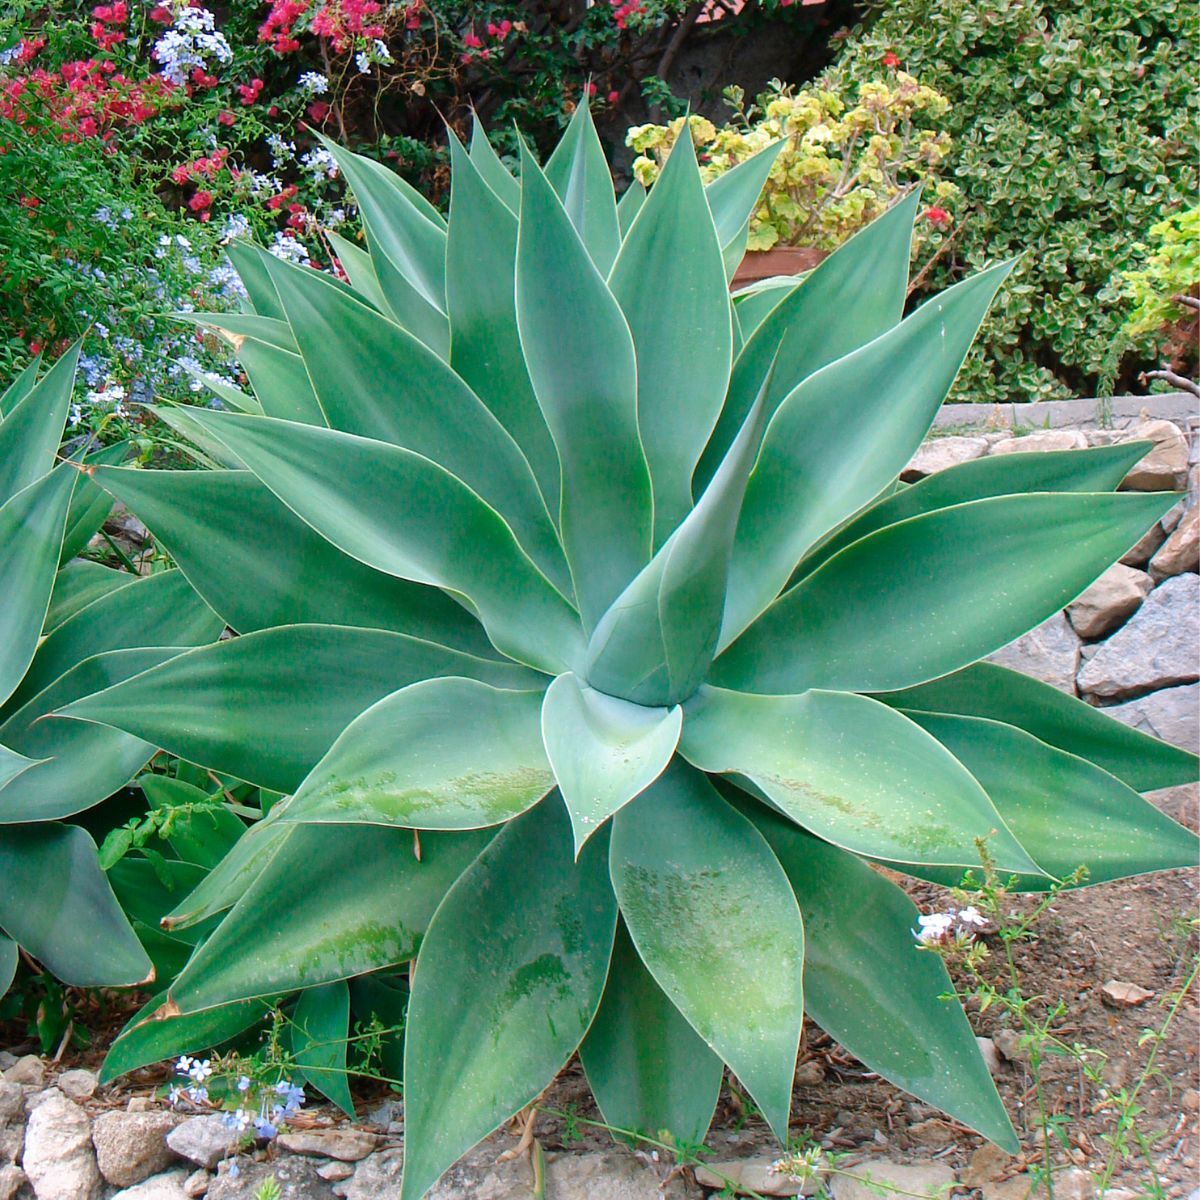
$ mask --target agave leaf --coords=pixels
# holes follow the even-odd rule
[[[349,988],[343,979],[332,983],[304,990],[300,995],[289,1027],[291,1044],[297,1067],[306,1080],[354,1120],[356,1116],[348,1085],[347,1056],[350,1010]]]
[[[417,1200],[458,1157],[540,1094],[579,1046],[600,1002],[615,934],[616,905],[606,872],[607,836],[598,837],[574,860],[565,810],[551,799],[508,824],[444,897],[421,948],[409,1004],[404,1064],[406,1137],[402,1200]]]
[[[61,624],[42,641],[19,687],[14,691],[3,712],[4,719],[80,662],[106,651],[151,646],[194,646],[217,638],[223,624],[191,588],[182,572],[172,570],[145,577],[131,577],[131,583],[107,593]]]
[[[995,721],[974,717],[911,713],[910,717],[940,741],[977,778],[1014,834],[1044,872],[1061,879],[1085,865],[1089,884],[1196,864],[1200,847],[1195,834],[1171,820],[1124,783],[1094,764],[1048,745],[1020,729]],[[1045,878],[1022,878],[1023,889],[1045,890]]]
[[[248,471],[159,471],[107,468],[96,472],[97,481],[143,519],[205,600],[228,625],[242,633],[272,626],[305,623],[351,625],[403,632],[483,656],[495,655],[479,624],[443,592],[375,570],[345,554],[299,519]]]
[[[562,470],[561,533],[584,623],[589,631],[626,584],[649,559],[652,536],[652,501],[649,475],[638,432],[636,410],[637,385],[633,341],[621,310],[573,229],[567,215],[541,171],[526,152],[516,264],[517,319],[522,345],[537,398],[558,450]]]
[[[794,696],[756,696],[705,687],[686,707],[681,753],[701,770],[748,778],[784,815],[828,841],[859,854],[897,863],[934,863],[970,867],[980,863],[975,839],[990,837],[989,849],[1003,870],[1037,873],[1037,868],[972,775],[938,741],[900,713],[864,696],[815,690]]]
[[[729,589],[721,641],[726,646],[777,597],[808,548],[891,485],[915,452],[945,398],[995,294],[1011,267],[1007,264],[977,274],[933,298],[897,326],[806,379],[779,405],[764,435],[761,452],[745,491],[729,575]],[[846,400],[852,402],[855,416],[848,418]]]
[[[682,708],[645,707],[596,691],[571,674],[561,675],[550,684],[541,707],[541,732],[548,757],[571,820],[576,856],[590,836],[614,813],[650,785],[666,767],[675,751],[682,724]]]
[[[97,862],[95,844],[84,830],[71,826],[44,824],[36,826],[0,826],[0,927],[65,983],[77,987],[122,986],[147,981],[152,966],[129,926]]]
[[[109,1050],[100,1073],[101,1083],[107,1083],[134,1070],[186,1053],[214,1049],[263,1021],[272,1009],[272,1002],[265,1000],[243,1001],[193,1014],[175,1015],[164,1009],[168,996],[163,992],[151,998],[128,1022]]]
[[[793,1079],[803,1016],[804,924],[787,878],[758,831],[720,797],[703,775],[677,762],[644,793],[614,817],[610,861],[612,878],[622,913],[641,960],[679,1011],[747,1087],[779,1140],[786,1141]]]
[[[660,546],[692,508],[691,477],[723,405],[732,361],[731,311],[720,246],[705,196],[691,136],[685,131],[624,240],[608,283],[632,331],[637,363],[637,420],[653,484],[655,547]]]
[[[887,691],[909,687],[954,671],[1007,644],[1069,603],[1172,505],[1172,494],[1037,494],[995,497],[941,509],[883,528],[850,545],[787,592],[714,663],[712,682],[739,690],[792,695],[813,687],[849,691]],[[864,641],[862,630],[870,628],[874,636]]]
[[[20,823],[63,818],[92,807],[127,783],[154,753],[155,746],[115,729],[57,719],[55,713],[60,707],[172,658],[187,647],[157,647],[114,650],[91,657],[72,667],[0,724],[0,740],[28,756],[42,760],[0,789],[0,822]]]
[[[6,994],[13,980],[19,960],[19,951],[16,943],[0,932],[0,1000]]]
[[[484,180],[497,196],[515,216],[520,207],[520,185],[497,155],[477,114],[473,114],[473,125],[469,151],[471,161]]]
[[[322,137],[322,144],[333,154],[359,206],[378,282],[388,308],[399,324],[445,358],[449,343],[449,330],[445,315],[445,263],[446,233],[444,219],[418,192],[383,165],[349,151]]]
[[[46,760],[30,758],[0,743],[0,815],[3,815],[3,791],[7,784],[32,767],[38,765]]]
[[[705,678],[716,649],[725,604],[730,559],[742,500],[765,419],[764,399],[771,376],[725,460],[698,503],[642,572],[630,583],[596,627],[588,646],[588,679],[599,688],[643,705],[667,705],[689,697]]]
[[[277,317],[233,312],[216,313],[181,311],[170,314],[173,319],[217,332],[236,350],[240,349],[242,342],[247,339],[293,355],[299,352],[284,312],[276,299]],[[271,257],[256,247],[246,244],[243,248],[243,259],[256,262],[259,271],[266,279],[274,296],[275,286],[261,258]]]
[[[744,255],[749,222],[776,159],[785,144],[785,139],[780,139],[716,178],[706,186],[706,196],[711,209],[724,257],[727,278],[732,278]]]
[[[842,548],[880,528],[940,508],[987,497],[1034,492],[1102,492],[1115,490],[1130,468],[1151,448],[1152,442],[1134,442],[1081,450],[1003,455],[976,459],[945,469],[880,499],[849,521],[805,557],[798,574],[808,574]]]
[[[257,398],[228,383],[202,372],[190,364],[182,363],[191,378],[216,397],[224,406],[236,411],[262,414],[262,407]],[[175,411],[170,405],[161,410],[158,406],[147,406],[156,413]]]
[[[64,536],[59,558],[60,566],[72,560],[85,549],[88,543],[101,527],[111,511],[112,501],[91,478],[92,469],[99,465],[120,463],[128,455],[129,443],[121,442],[109,446],[86,456],[83,471],[77,481],[70,503]]]
[[[557,452],[533,390],[518,334],[515,300],[516,215],[494,194],[451,130],[448,135],[452,168],[451,223],[447,244],[447,304],[453,331],[450,354],[450,365],[474,391],[523,450],[552,512],[557,513],[561,486]]]
[[[325,230],[324,235],[327,239],[355,294],[380,312],[385,311],[387,306],[369,252],[332,230]]]
[[[223,443],[204,428],[194,418],[195,408],[173,405],[148,405],[147,409],[187,441],[181,448],[189,452],[194,461],[204,470],[214,469],[246,472],[245,464]],[[255,400],[253,408],[233,409],[262,415],[262,407]]]
[[[354,717],[399,686],[442,675],[461,675],[516,689],[536,683],[538,677],[517,666],[481,659],[420,639],[383,631],[320,625],[295,625],[260,631],[185,654],[157,668],[67,706],[61,714],[127,730],[186,759],[282,793],[291,793]]]
[[[648,194],[646,188],[638,181],[634,179],[622,195],[617,204],[618,221],[622,240],[627,235],[632,224],[643,205]]]
[[[545,176],[558,195],[566,212],[601,276],[607,277],[617,256],[621,240],[614,188],[606,157],[594,124],[587,102],[578,104],[564,134],[546,163]]]
[[[204,875],[206,870],[196,864],[163,857],[155,861],[126,855],[107,868],[105,874],[129,920],[153,933],[157,933],[161,918],[177,898],[191,890]],[[175,939],[189,953],[187,946],[194,943],[209,932],[206,928]]]
[[[462,481],[505,518],[520,543],[561,590],[570,589],[560,543],[527,459],[497,419],[444,360],[391,321],[329,284],[319,272],[284,264],[264,253],[315,393],[331,428],[391,443],[432,460]]]
[[[43,634],[47,634],[89,604],[112,591],[133,581],[133,577],[125,571],[108,567],[100,563],[84,559],[73,559],[60,568],[55,578],[49,606],[43,627]]]
[[[77,472],[64,465],[31,483],[0,507],[0,576],[6,583],[5,601],[0,607],[0,704],[16,691],[35,654],[52,594],[71,493]]]
[[[1140,792],[1194,781],[1200,773],[1200,759],[1194,754],[1129,727],[1081,701],[1028,676],[991,663],[976,663],[952,674],[909,690],[881,694],[876,698],[892,706],[914,711],[986,718],[1020,728],[1041,741],[1090,762]]]
[[[784,284],[778,281],[764,281],[734,295],[734,313],[744,338],[750,337],[775,307],[800,286],[802,282],[790,277]]]
[[[237,345],[236,356],[246,375],[264,414],[279,419],[295,421],[322,428],[328,424],[299,355],[251,338],[246,338]]]
[[[343,551],[378,570],[459,593],[479,617],[496,649],[540,670],[555,674],[577,661],[582,651],[578,617],[569,603],[528,557],[505,522],[487,503],[447,470],[421,455],[378,441],[268,418],[194,410],[197,419],[232,448],[261,481],[297,515]]]
[[[589,1084],[605,1122],[617,1130],[640,1131],[661,1138],[664,1129],[683,1143],[696,1144],[704,1139],[716,1107],[723,1076],[723,1065],[665,995],[639,957],[623,923],[619,924],[606,986],[598,1012],[579,1050]]]
[[[508,692],[468,678],[429,679],[401,689],[376,702],[349,725],[284,806],[279,817],[283,822],[393,825],[421,829],[462,830],[502,824],[531,807],[554,787],[555,779],[542,744],[539,720],[542,690]]]
[[[53,466],[67,418],[80,346],[78,341],[64,353],[35,385],[27,388],[22,398],[10,408],[0,426],[0,506],[4,506],[20,492],[49,472]],[[23,385],[24,375],[16,381]]]
[[[487,844],[491,832],[423,834],[418,862],[411,832],[358,825],[331,827],[300,826],[279,848],[255,881],[198,950],[170,990],[170,998],[183,1012],[192,1012],[237,1000],[270,995],[331,982],[412,958],[438,904],[452,884]]]
[[[809,1016],[863,1063],[908,1092],[942,1109],[1014,1154],[1018,1141],[959,1002],[943,999],[955,990],[941,958],[917,949],[912,932],[917,923],[918,911],[902,890],[850,854],[806,834],[758,805],[745,808],[769,843],[790,879],[806,923],[805,989]]]
[[[255,314],[280,321],[287,321],[272,281],[254,245],[248,241],[234,240],[226,248],[226,254],[245,288]]]
[[[768,420],[781,401],[807,376],[886,332],[900,321],[906,295],[912,228],[918,197],[913,192],[833,252],[770,312],[749,338],[734,365],[725,405],[698,467],[692,486],[697,493],[714,473],[742,425],[774,362],[774,379],[766,399]]]
[[[0,395],[0,422],[34,389],[42,363],[42,354],[38,352]]]

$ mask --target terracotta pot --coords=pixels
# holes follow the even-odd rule
[[[777,247],[764,251],[751,251],[746,253],[733,278],[732,286],[736,289],[770,277],[796,274],[813,269],[828,255],[827,251],[811,247]]]

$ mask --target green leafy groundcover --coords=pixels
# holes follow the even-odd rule
[[[1008,265],[986,268],[902,318],[917,196],[907,197],[802,279],[730,300],[728,285],[772,149],[704,189],[690,140],[682,139],[652,190],[616,198],[590,116],[583,106],[544,169],[527,152],[514,179],[477,129],[469,150],[455,141],[449,223],[384,168],[331,146],[363,210],[367,249],[346,259],[351,286],[244,245],[235,252],[253,311],[210,319],[236,342],[254,394],[221,393],[230,410],[179,409],[175,419],[228,465],[184,474],[99,466],[93,479],[141,516],[206,603],[241,636],[191,650],[60,709],[286,796],[167,918],[174,930],[225,914],[158,1003],[159,1021],[135,1025],[113,1054],[122,1061],[247,1025],[256,1001],[411,962],[405,1053],[406,1200],[421,1197],[456,1158],[540,1094],[577,1050],[606,1120],[621,1128],[704,1135],[727,1064],[784,1140],[804,1011],[873,1069],[1013,1151],[1017,1142],[940,959],[914,946],[915,907],[872,863],[926,878],[956,878],[987,855],[1033,891],[1085,863],[1095,880],[1193,863],[1197,841],[1134,792],[1193,778],[1197,761],[1040,684],[976,661],[1059,610],[1134,543],[1176,498],[1113,491],[1146,445],[1011,457],[955,468],[907,490],[896,482],[952,384]]]

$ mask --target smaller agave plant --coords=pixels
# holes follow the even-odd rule
[[[477,130],[469,152],[453,138],[449,221],[381,166],[333,148],[365,219],[366,247],[335,242],[349,285],[242,245],[233,251],[253,311],[203,318],[233,343],[254,392],[221,391],[230,412],[181,408],[168,414],[221,469],[180,473],[98,467],[94,479],[138,513],[239,637],[185,654],[65,708],[66,715],[119,728],[214,769],[287,794],[170,918],[177,927],[227,913],[182,972],[157,1014],[163,1025],[409,961],[404,1200],[420,1198],[462,1153],[536,1098],[577,1050],[604,1118],[616,1128],[703,1138],[728,1066],[784,1141],[805,1014],[872,1069],[1013,1151],[1017,1141],[940,958],[915,948],[916,908],[877,867],[953,883],[985,853],[1020,888],[1037,891],[1087,865],[1090,883],[1195,862],[1196,840],[1136,793],[1194,777],[1197,761],[1046,686],[979,660],[1058,611],[1132,545],[1175,497],[1113,492],[1146,444],[978,460],[906,488],[897,478],[931,425],[1007,267],[987,269],[903,317],[916,195],[904,199],[805,277],[731,299],[727,289],[773,150],[703,186],[691,140],[681,138],[653,189],[616,198],[591,117],[581,108],[544,170],[527,151],[515,179]]]
[[[100,726],[46,719],[56,708],[159,664],[183,650],[216,638],[221,624],[177,570],[144,578],[77,557],[108,515],[112,498],[80,472],[78,462],[55,462],[69,412],[78,349],[76,345],[39,378],[41,360],[35,360],[0,397],[0,849],[0,995],[10,986],[21,946],[65,982],[80,986],[129,985],[152,977],[151,964],[100,869],[91,833],[69,821],[125,786],[156,750],[136,736]],[[123,459],[127,447],[121,444],[89,455],[86,469]]]

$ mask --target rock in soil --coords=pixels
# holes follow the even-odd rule
[[[26,1128],[22,1165],[39,1200],[97,1200],[101,1193],[102,1183],[93,1148],[88,1113],[52,1088],[51,1093],[32,1111]]]
[[[317,1172],[320,1177],[330,1183],[337,1183],[350,1178],[355,1173],[355,1168],[350,1163],[342,1161],[330,1161],[318,1167]]]
[[[165,1139],[178,1122],[178,1118],[168,1112],[131,1113],[122,1111],[112,1111],[101,1114],[94,1122],[92,1133],[100,1172],[109,1183],[127,1188],[163,1171],[172,1165],[176,1156]]]
[[[1000,1075],[1003,1070],[1003,1061],[992,1038],[986,1037],[977,1037],[976,1040],[981,1054],[990,1073],[994,1077]]]
[[[1116,980],[1109,980],[1102,985],[1102,997],[1105,1003],[1112,1007],[1125,1008],[1138,1006],[1151,999],[1154,993],[1137,984],[1126,981]]]
[[[45,1067],[41,1059],[34,1055],[27,1055],[19,1059],[16,1063],[5,1070],[4,1077],[7,1082],[42,1088],[45,1081]]]
[[[274,1178],[286,1200],[334,1200],[335,1194],[327,1183],[317,1175],[317,1165],[311,1158],[297,1157],[285,1157],[272,1162],[256,1162],[244,1158],[237,1160],[237,1175],[233,1173],[231,1166],[221,1171],[211,1183],[205,1200],[254,1200],[259,1190],[268,1179]]]
[[[211,1180],[209,1173],[202,1168],[191,1173],[184,1182],[183,1189],[186,1195],[192,1200],[196,1200],[207,1193]]]
[[[1108,715],[1134,728],[1195,753],[1200,753],[1200,722],[1196,721],[1200,709],[1200,683],[1161,689],[1125,703],[1107,706],[1102,710]]]
[[[734,1193],[757,1193],[764,1196],[788,1197],[814,1194],[819,1185],[819,1180],[800,1182],[777,1173],[771,1167],[778,1157],[761,1156],[730,1161],[714,1162],[695,1168],[696,1180],[703,1187],[718,1190],[725,1188],[728,1181],[732,1181]]]
[[[283,1133],[278,1139],[278,1143],[283,1149],[297,1154],[336,1159],[345,1162],[356,1162],[366,1157],[379,1146],[379,1138],[372,1134],[350,1128],[332,1128]]]
[[[999,442],[991,448],[991,455],[1001,455],[1015,453],[1064,451],[1087,448],[1087,439],[1081,431],[1065,430],[1044,430]]]
[[[1188,453],[1186,440],[1178,426],[1167,420],[1144,420],[1130,431],[1130,440],[1149,439],[1156,444],[1139,463],[1135,464],[1121,485],[1122,490],[1151,491],[1170,491],[1181,485],[1186,478]]]
[[[192,1117],[182,1122],[169,1132],[166,1137],[167,1144],[174,1153],[198,1166],[213,1169],[232,1152],[241,1138],[237,1131],[225,1125],[221,1117],[217,1115]]]
[[[973,1153],[961,1177],[962,1184],[968,1187],[979,1187],[985,1184],[1001,1180],[1009,1176],[1017,1165],[1017,1159],[988,1141]]]
[[[93,1072],[82,1069],[67,1070],[56,1079],[56,1085],[67,1098],[76,1101],[83,1101],[91,1097],[95,1092],[98,1085],[98,1078]]]
[[[1196,505],[1184,513],[1180,521],[1162,546],[1154,555],[1149,564],[1149,571],[1156,581],[1188,571],[1193,572],[1200,570],[1200,505]]]
[[[1116,628],[1136,611],[1154,586],[1154,580],[1145,572],[1117,563],[1108,569],[1077,598],[1066,610],[1067,616],[1076,633],[1084,639],[1097,639],[1105,636]]]
[[[987,657],[987,661],[1027,674],[1069,694],[1074,694],[1076,673],[1078,669],[1080,641],[1063,613],[1058,613],[1040,625]]]
[[[988,453],[989,443],[984,437],[948,436],[929,439],[925,441],[900,476],[904,481],[911,482],[964,462],[982,457]]]
[[[955,1182],[954,1173],[949,1166],[942,1163],[912,1164],[901,1164],[883,1160],[873,1160],[847,1169],[845,1173],[834,1175],[831,1186],[833,1200],[877,1200],[881,1194],[880,1185],[884,1185],[883,1194],[887,1193],[887,1184],[893,1190],[898,1189],[912,1196],[936,1197],[944,1194],[944,1189]]]
[[[115,1194],[110,1200],[190,1200],[190,1194],[186,1191],[187,1173],[186,1168],[179,1168],[170,1172],[158,1174]]]
[[[27,1180],[27,1176],[21,1168],[11,1165],[0,1166],[0,1200],[13,1200]]]

